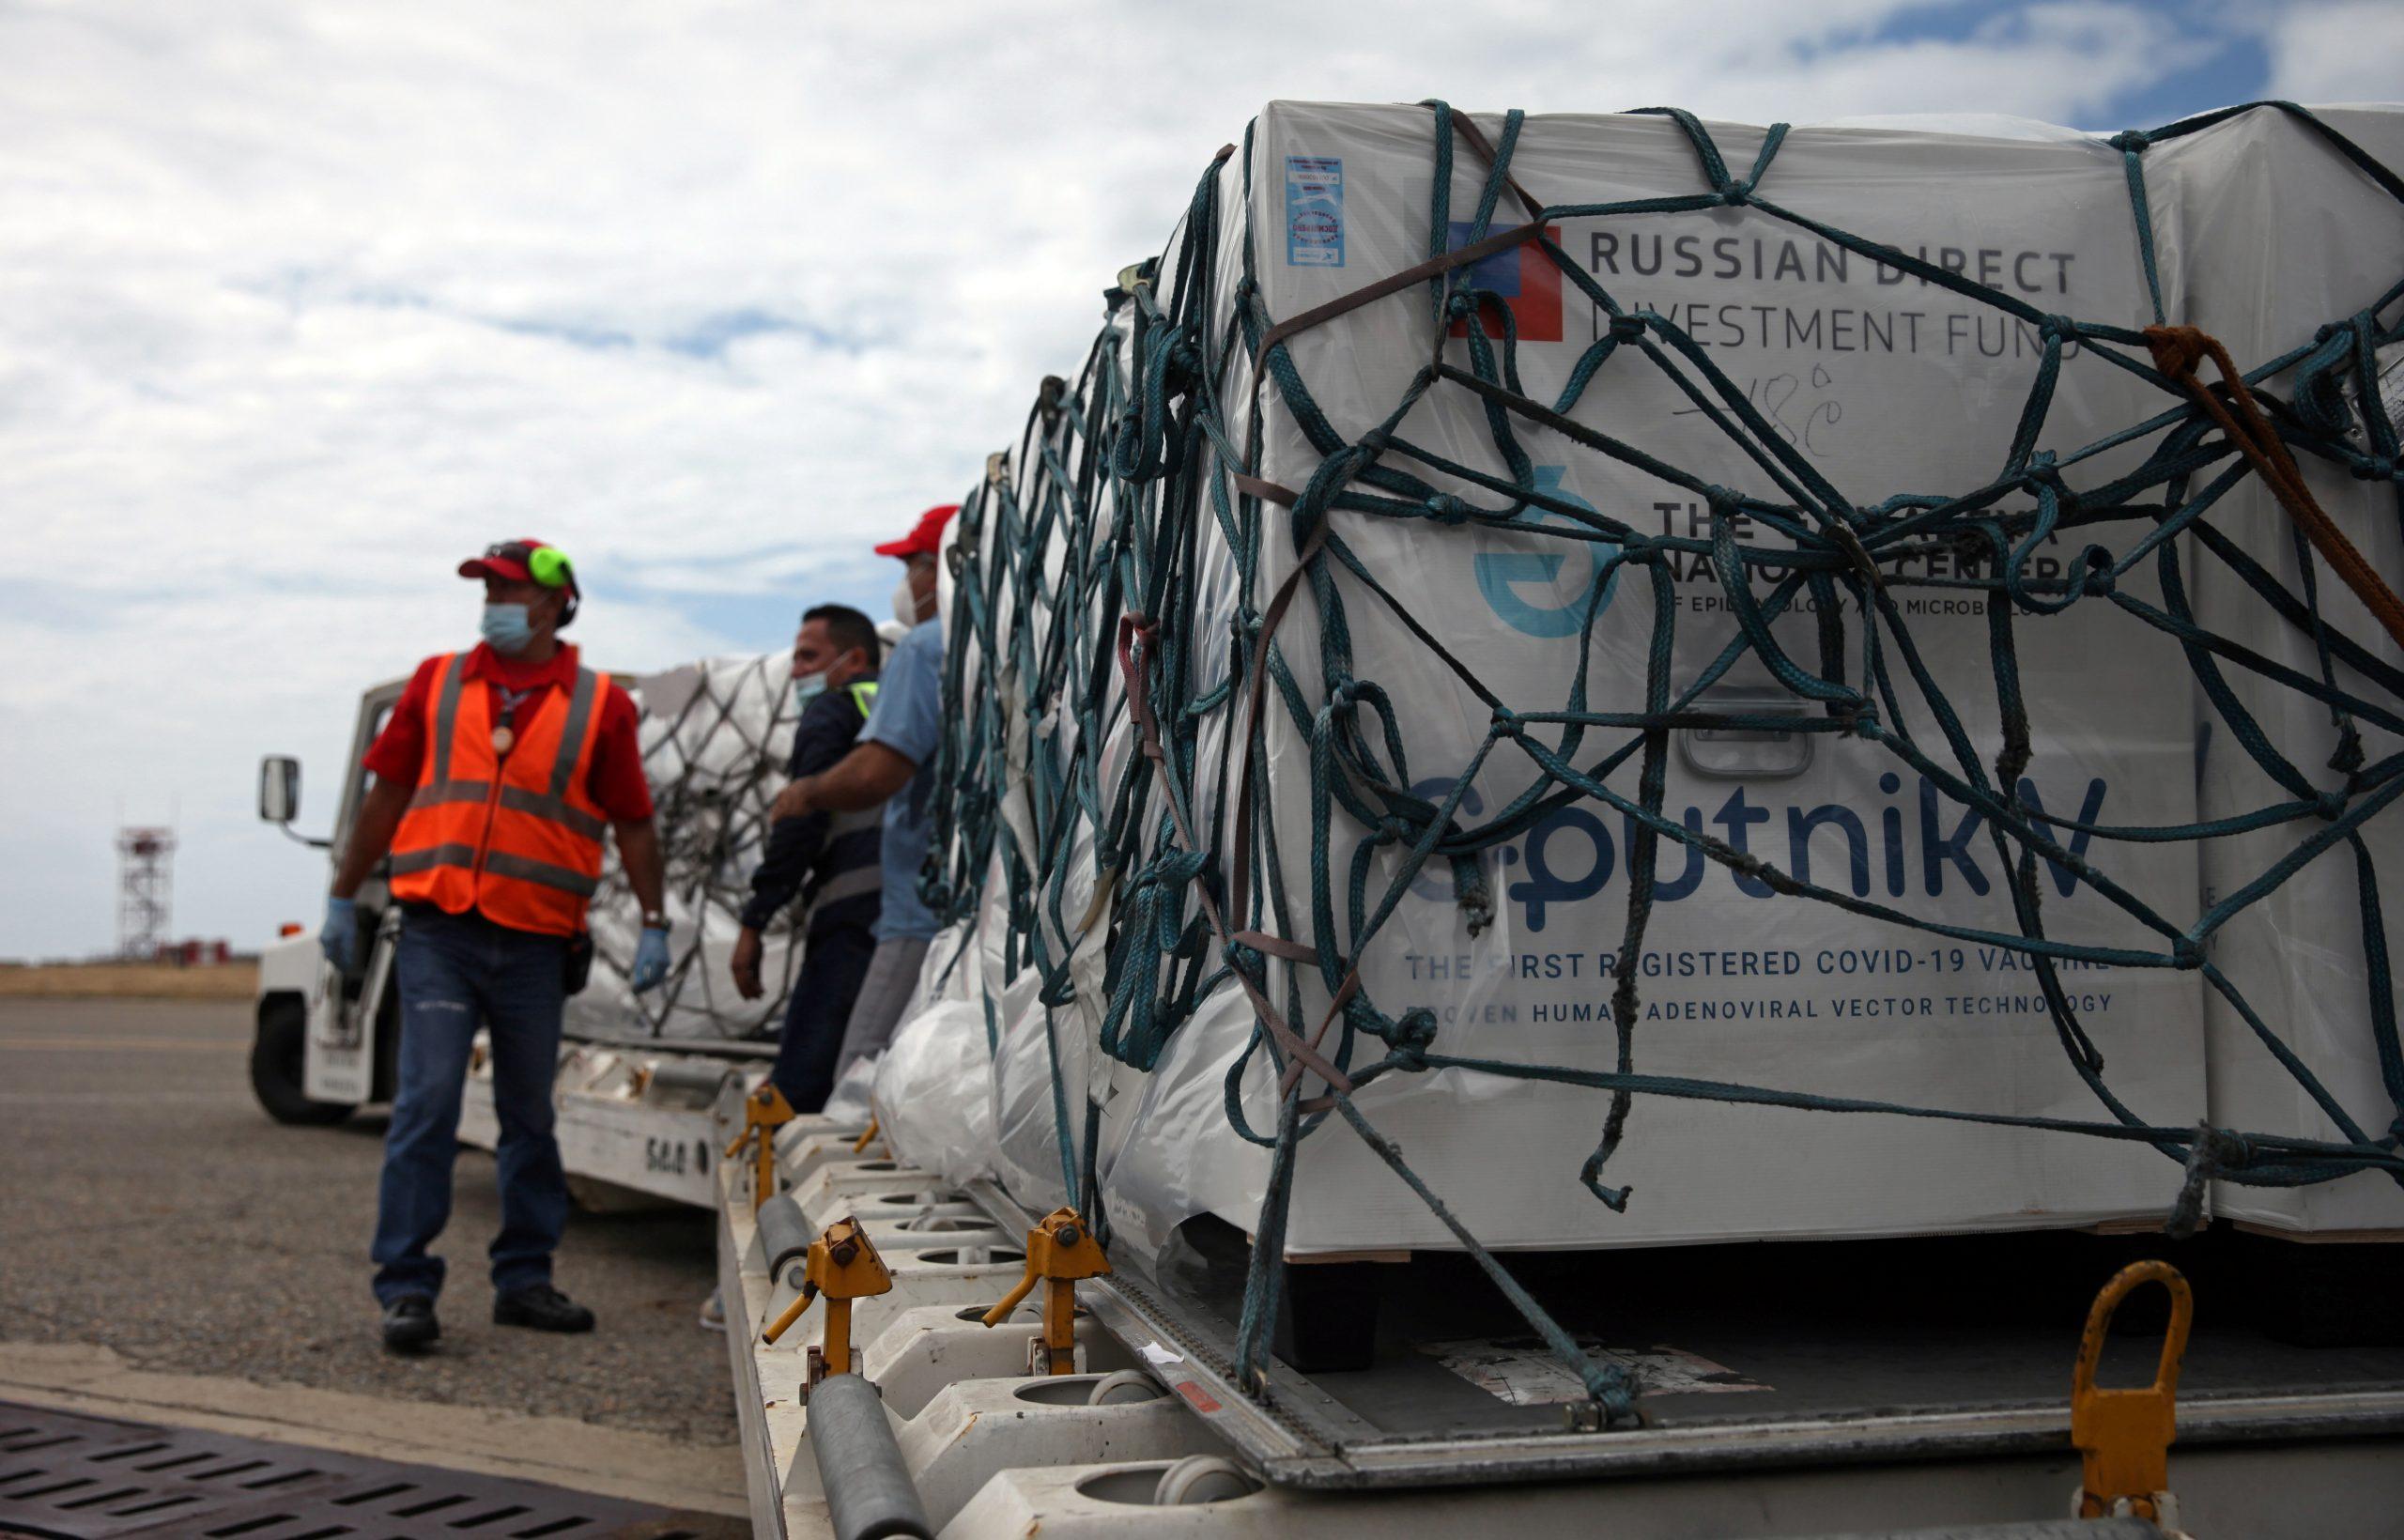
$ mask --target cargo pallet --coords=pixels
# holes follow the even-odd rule
[[[854,1216],[890,1272],[890,1291],[853,1302],[849,1332],[932,1532],[952,1537],[1150,1533],[1163,1497],[1177,1500],[1179,1533],[1368,1535],[1419,1532],[1799,1536],[1995,1524],[1994,1535],[2111,1535],[2114,1526],[2064,1521],[2081,1470],[2071,1438],[2071,1368],[2079,1330],[2012,1308],[2042,1275],[2097,1273],[2162,1242],[2158,1238],[2032,1234],[1941,1243],[1915,1267],[1906,1242],[1745,1245],[1548,1257],[1524,1274],[1552,1298],[1622,1290],[1675,1332],[1672,1364],[1700,1362],[1749,1389],[1671,1387],[1643,1398],[1644,1427],[1577,1431],[1555,1403],[1513,1404],[1442,1363],[1444,1329],[1495,1347],[1494,1319],[1471,1289],[1445,1286],[1446,1257],[1379,1265],[1369,1295],[1387,1314],[1367,1367],[1304,1372],[1281,1357],[1258,1387],[1237,1382],[1227,1267],[1201,1254],[1159,1274],[1115,1256],[1116,1272],[1077,1284],[1079,1373],[1027,1374],[1040,1322],[1027,1304],[990,1330],[979,1318],[1021,1279],[1032,1215],[988,1181],[956,1189],[831,1119],[801,1116],[776,1130],[777,1181],[811,1234]],[[2196,1270],[2199,1322],[2180,1399],[2169,1480],[2196,1534],[2392,1535],[2404,1488],[2404,1344],[2303,1349],[2239,1318],[2249,1272],[2307,1249],[2221,1232],[2165,1253]],[[825,1314],[813,1307],[774,1346],[761,1333],[796,1301],[804,1269],[789,1255],[772,1278],[746,1163],[718,1166],[719,1263],[755,1529],[763,1537],[837,1534],[803,1391]],[[2161,1336],[2133,1302],[2103,1378],[2129,1379]],[[1838,1310],[1851,1268],[1860,1308]],[[2393,1260],[2355,1248],[2374,1272]]]

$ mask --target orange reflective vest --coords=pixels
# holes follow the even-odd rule
[[[601,723],[609,676],[578,668],[572,691],[549,690],[505,749],[496,744],[489,689],[464,679],[464,654],[441,656],[427,700],[427,747],[418,784],[392,843],[390,889],[396,901],[427,902],[455,915],[478,910],[494,922],[513,929],[565,936],[583,931],[587,902],[599,885],[608,821],[590,794],[585,773]]]

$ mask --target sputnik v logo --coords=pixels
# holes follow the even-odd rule
[[[1521,591],[1523,586],[1556,584],[1564,561],[1576,559],[1570,550],[1480,552],[1473,557],[1474,574],[1481,595],[1502,622],[1526,635],[1551,640],[1579,635],[1591,602],[1598,614],[1611,604],[1620,573],[1614,568],[1606,579],[1605,568],[1610,553],[1602,543],[1561,542],[1561,547],[1581,548],[1592,565],[1593,578],[1564,601],[1549,604]],[[1563,486],[1565,466],[1538,465],[1533,468],[1535,490],[1576,507],[1596,512],[1591,503]],[[1550,519],[1565,524],[1574,522],[1553,510],[1531,506],[1514,523],[1527,528]],[[1603,590],[1598,603],[1593,597],[1597,584]]]

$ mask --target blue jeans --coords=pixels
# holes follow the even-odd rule
[[[564,1000],[565,939],[507,929],[473,913],[462,916],[412,909],[402,929],[394,963],[401,1016],[396,1087],[385,1146],[373,1257],[378,1267],[373,1291],[384,1304],[407,1294],[438,1295],[444,1278],[444,1260],[426,1252],[449,1220],[457,1129],[472,1040],[480,1024],[489,1028],[493,1098],[500,1129],[497,1161],[503,1225],[490,1247],[491,1276],[497,1292],[547,1283],[570,1203],[554,1130],[554,1090]]]
[[[771,1079],[798,1114],[822,1111],[835,1085],[835,1068],[843,1041],[846,1024],[876,946],[870,925],[851,922],[816,924],[807,932],[803,959],[790,998]]]

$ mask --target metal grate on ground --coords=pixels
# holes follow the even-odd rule
[[[204,1537],[208,1540],[713,1540],[744,1532],[733,1520],[592,1495],[547,1485],[346,1455],[216,1433],[147,1425],[0,1402],[0,1536],[35,1536],[46,1540],[115,1540],[118,1537]]]

